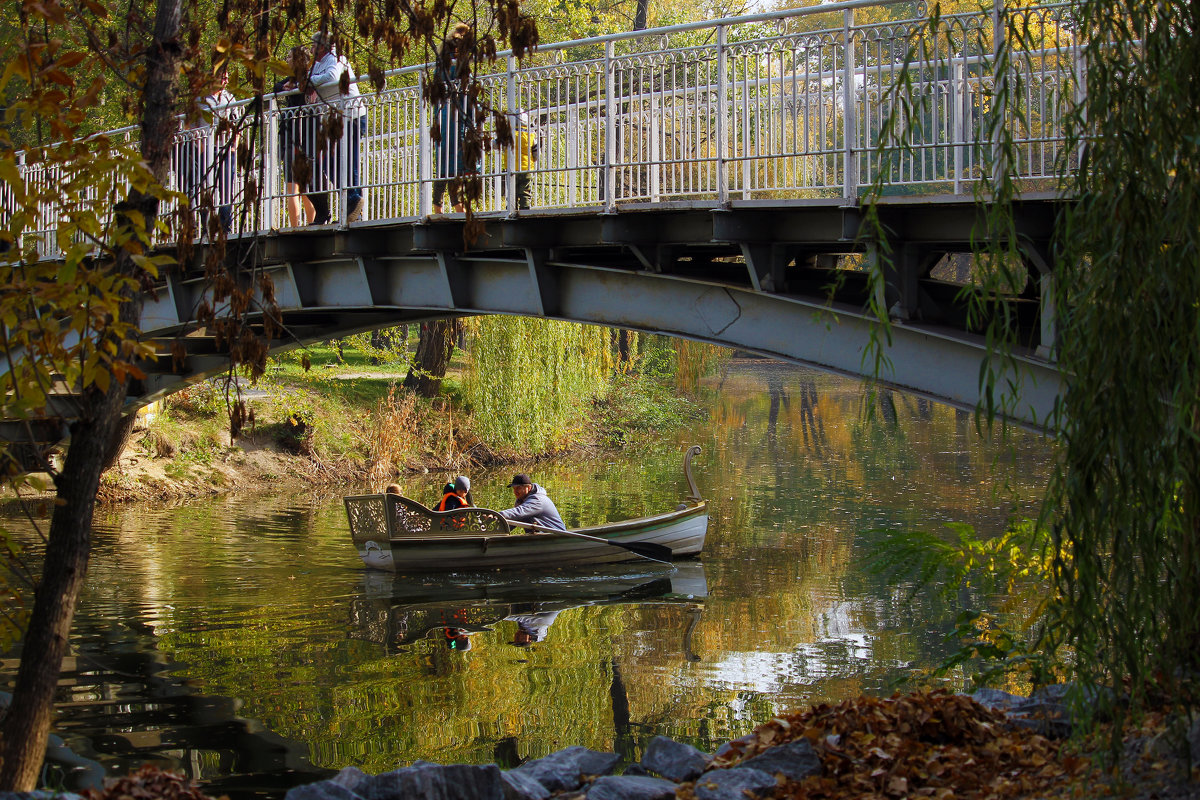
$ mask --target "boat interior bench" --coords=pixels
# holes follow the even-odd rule
[[[450,511],[435,511],[418,502],[398,494],[374,494],[344,497],[344,501],[354,541],[416,537],[458,538],[485,535],[508,535],[511,531],[508,521],[496,511],[482,508],[467,508]]]

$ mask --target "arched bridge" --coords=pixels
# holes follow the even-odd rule
[[[242,104],[217,110],[240,126],[264,125],[255,159],[262,181],[245,181],[222,168],[222,127],[193,128],[177,134],[173,180],[183,193],[205,192],[234,211],[230,241],[271,277],[288,336],[271,343],[274,349],[404,322],[459,315],[518,314],[630,328],[734,346],[851,375],[877,375],[887,383],[965,407],[978,403],[985,351],[980,320],[968,318],[970,251],[987,229],[971,194],[994,163],[1004,163],[1024,190],[1012,234],[1028,278],[1000,301],[1016,310],[1024,343],[1015,358],[996,366],[998,384],[1017,387],[1009,416],[1036,426],[1046,419],[1059,392],[1052,317],[1044,309],[1053,278],[1052,248],[1060,187],[1074,160],[1064,147],[1060,121],[1076,90],[1083,61],[1058,4],[945,16],[935,37],[924,28],[924,3],[892,3],[852,1],[540,47],[533,59],[483,78],[491,102],[525,118],[540,153],[524,175],[519,159],[493,150],[481,162],[483,237],[466,247],[461,213],[436,214],[434,190],[456,143],[430,141],[433,110],[420,100],[418,69],[391,72],[383,92],[293,107],[283,99],[258,115]],[[142,329],[164,348],[133,404],[148,402],[226,366],[215,342],[193,319],[206,294],[202,242],[191,263],[180,265],[143,304]],[[328,198],[334,222],[301,227],[290,217],[287,151],[332,118],[345,126],[333,149],[313,155],[315,190]],[[997,45],[1008,29],[1041,30],[1038,46],[1006,64],[1022,74],[1006,159],[992,159],[997,133],[986,124],[991,95],[1000,78]],[[912,126],[901,144],[880,133],[897,97],[889,87],[914,44],[922,61],[909,63]],[[867,196],[876,204],[886,244],[863,229]],[[866,308],[870,300],[889,310],[892,326],[874,334]],[[884,259],[887,282],[872,287],[861,259]],[[44,257],[55,257],[51,208],[44,231]],[[172,337],[187,347],[183,362],[166,355]],[[532,208],[523,208],[517,188],[527,177]],[[31,166],[26,181],[54,179]]]

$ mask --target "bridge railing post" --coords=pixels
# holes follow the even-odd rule
[[[264,110],[266,134],[262,139],[264,170],[264,186],[260,187],[257,205],[263,216],[262,227],[266,229],[286,224],[285,215],[281,213],[286,202],[280,195],[280,165],[281,157],[279,137],[280,119],[279,121],[280,105],[279,98],[274,98],[271,104]]]
[[[949,110],[950,116],[951,142],[953,157],[953,191],[956,196],[962,194],[963,159],[965,144],[964,120],[966,108],[965,99],[968,95],[966,84],[966,61],[967,55],[965,40],[960,63],[953,64],[951,69],[950,104]]]
[[[509,145],[507,152],[507,156],[504,160],[505,166],[504,173],[506,209],[510,214],[514,214],[518,209],[516,190],[516,160],[521,157],[516,138],[519,134],[519,123],[517,103],[517,90],[516,81],[517,61],[514,56],[508,55],[506,63],[506,103],[514,138],[513,144]]]
[[[991,112],[994,116],[991,127],[992,132],[990,145],[991,155],[989,167],[991,172],[990,177],[994,186],[1000,181],[1006,169],[1003,159],[1003,128],[1005,124],[1006,110],[1002,104],[1008,101],[1007,81],[1008,77],[1002,61],[1006,61],[1005,55],[1004,0],[993,0],[991,13],[992,31],[992,78],[993,84]]]
[[[726,25],[717,25],[717,84],[718,102],[715,138],[716,154],[718,203],[725,206],[729,201],[729,184],[727,172],[728,150],[728,135],[730,124],[729,81],[728,69],[729,63],[726,36],[727,30]]]
[[[432,213],[432,143],[430,134],[429,105],[424,98],[424,86],[425,78],[423,74],[420,79],[421,90],[418,94],[418,109],[417,187],[418,216],[423,219]]]
[[[852,204],[858,196],[859,173],[857,160],[858,156],[857,92],[855,86],[855,56],[853,40],[854,30],[854,9],[850,8],[843,11],[843,78],[842,85],[843,123],[843,197],[847,204]]]
[[[617,111],[614,43],[611,39],[605,42],[605,97],[604,146],[605,150],[604,177],[604,190],[601,198],[608,213],[616,210],[616,171],[615,166],[618,129],[616,122]]]
[[[352,145],[351,140],[351,125],[358,125],[358,118],[351,119],[349,115],[357,110],[352,108],[348,99],[343,98],[340,103],[341,123],[343,128],[341,141],[337,151],[338,161],[337,174],[339,178],[335,184],[339,209],[338,219],[341,227],[345,227],[348,223],[349,208],[348,203],[348,188],[351,182],[350,161]]]
[[[1074,96],[1075,108],[1079,108],[1086,131],[1087,115],[1087,108],[1085,104],[1087,93],[1087,55],[1083,48],[1076,45],[1076,54],[1074,60],[1075,83]],[[1076,162],[1073,168],[1078,169],[1083,162],[1085,152],[1086,140],[1083,136],[1076,147]],[[1060,177],[1066,177],[1070,175],[1072,170],[1069,164],[1063,164],[1068,174]]]

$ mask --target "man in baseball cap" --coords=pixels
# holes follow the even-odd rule
[[[543,488],[534,483],[526,473],[514,475],[512,480],[507,486],[512,488],[516,501],[515,506],[498,512],[505,518],[516,523],[532,523],[542,527],[558,530],[567,530],[554,504]]]

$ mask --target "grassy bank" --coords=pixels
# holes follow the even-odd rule
[[[438,397],[423,399],[400,387],[407,369],[403,363],[378,363],[359,351],[318,347],[308,350],[311,366],[306,372],[295,358],[278,361],[256,386],[242,385],[248,420],[236,440],[230,440],[228,406],[237,399],[236,389],[223,379],[210,380],[170,396],[150,423],[134,431],[118,463],[103,476],[100,498],[105,501],[183,497],[262,486],[279,481],[293,483],[367,482],[382,485],[411,473],[434,470],[455,471],[576,450],[636,447],[703,415],[695,404],[679,396],[665,378],[634,374],[619,376],[604,395],[588,405],[588,417],[548,453],[523,453],[488,445],[476,434],[477,423],[461,391],[462,356],[458,352]]]

